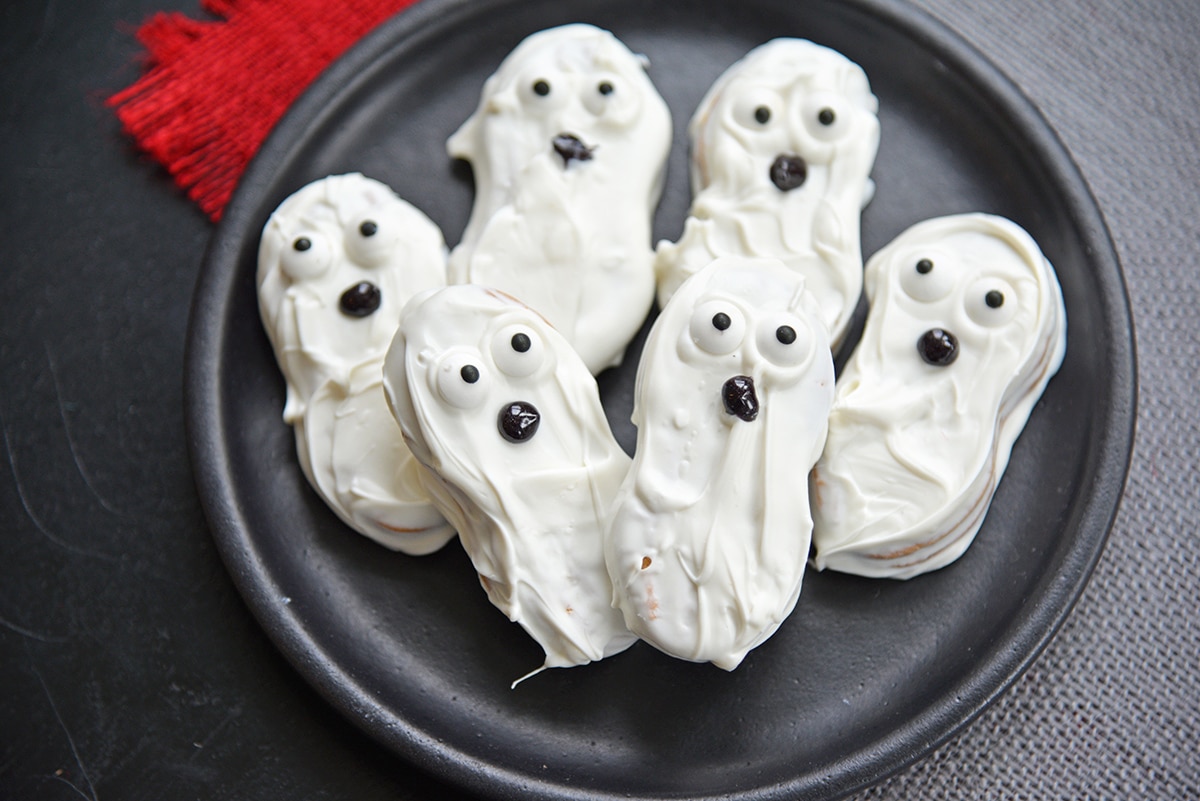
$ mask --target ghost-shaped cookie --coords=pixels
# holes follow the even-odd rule
[[[863,69],[839,53],[806,40],[785,38],[763,43],[729,68],[708,91],[690,121],[692,205],[679,241],[657,244],[658,305],[663,306],[683,281],[721,255],[775,257],[805,277],[807,288],[815,297],[835,348],[840,344],[861,293],[862,271],[860,216],[875,187],[869,177],[879,143],[878,105]]]
[[[425,482],[443,515],[454,524],[490,601],[529,633],[545,650],[544,668],[581,665],[621,651],[635,641],[611,603],[612,589],[604,563],[602,535],[610,505],[631,462],[610,432],[595,381],[573,348],[537,313],[504,293],[474,285],[457,285],[420,295],[410,303],[386,358],[384,373],[387,399],[412,451],[429,469]]]
[[[587,24],[572,24],[532,34],[510,53],[484,85],[478,108],[448,141],[448,153],[471,163],[475,184],[474,206],[461,242],[451,251],[449,283],[474,283],[498,288],[536,309],[570,341],[593,373],[621,362],[625,348],[645,319],[655,296],[651,220],[661,194],[672,133],[670,111],[645,72],[646,62],[608,32]]]
[[[383,545],[415,556],[435,551],[454,535],[419,482],[420,465],[411,457],[387,408],[382,387],[382,362],[405,303],[415,293],[445,284],[446,249],[440,230],[431,220],[378,181],[354,173],[329,177],[310,183],[285,200],[267,220],[260,243],[257,277],[260,314],[286,382],[285,422],[293,426],[300,465],[311,486],[346,524]]]
[[[809,551],[811,529],[806,476],[822,449],[835,380],[828,335],[798,274],[777,260],[723,257],[689,279],[677,291],[653,325],[639,365],[633,418],[638,430],[634,462],[618,496],[606,538],[606,557],[618,605],[630,630],[670,655],[733,670],[749,651],[771,636],[797,603]]]
[[[1043,390],[1060,365],[1066,348],[1066,318],[1060,288],[1052,267],[1031,237],[1012,221],[991,215],[968,214],[928,220],[913,226],[872,257],[866,268],[865,291],[871,305],[863,335],[838,381],[825,451],[811,476],[814,522],[814,566],[872,577],[908,578],[945,566],[963,554],[978,532],[1016,440]]]

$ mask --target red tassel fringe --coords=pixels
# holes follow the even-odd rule
[[[107,100],[124,127],[140,147],[167,169],[174,179],[213,221],[218,221],[250,159],[283,113],[322,70],[375,26],[417,0],[356,0],[346,3],[327,0],[202,0],[203,8],[222,19],[208,22],[193,20],[177,13],[159,13],[142,25],[136,35],[148,52],[148,69],[137,82]]]

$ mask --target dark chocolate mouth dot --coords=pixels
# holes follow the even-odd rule
[[[364,237],[373,237],[378,231],[378,225],[375,221],[367,220],[361,223],[359,227],[360,234]]]
[[[993,309],[1000,308],[1004,302],[1004,297],[1003,293],[997,290],[989,290],[985,296],[985,302],[988,307]]]
[[[923,360],[930,365],[942,367],[950,365],[957,359],[959,349],[957,338],[951,333],[939,328],[934,328],[924,333],[917,342],[917,349]]]
[[[727,380],[722,387],[722,398],[726,412],[746,422],[750,422],[756,419],[759,409],[759,405],[752,377],[746,376],[736,376]]]
[[[783,325],[776,328],[776,338],[781,344],[788,345],[794,343],[797,337],[795,330],[791,326]]]
[[[293,243],[293,247],[295,251],[302,252],[309,250],[312,246],[311,240],[306,237],[298,237]]]
[[[498,418],[498,428],[501,434],[507,441],[515,443],[523,443],[532,438],[537,431],[540,423],[540,414],[532,404],[524,401],[516,401],[505,405],[501,408]]]
[[[770,180],[777,188],[783,191],[789,191],[804,185],[807,175],[807,166],[805,160],[799,156],[780,155],[775,159],[770,168]]]
[[[380,307],[382,298],[380,289],[370,282],[362,281],[350,287],[341,294],[339,301],[339,309],[348,316],[361,318],[371,315]]]
[[[538,95],[544,97],[550,94],[551,89],[549,84],[546,80],[539,79],[532,84],[533,91]]]
[[[532,344],[530,337],[524,333],[516,333],[511,338],[510,343],[513,350],[522,353],[528,352]]]
[[[836,113],[831,108],[822,108],[818,114],[818,121],[825,126],[830,126],[836,121]]]
[[[918,273],[923,275],[931,272],[934,266],[932,261],[927,258],[921,258],[916,264],[916,270]]]
[[[577,137],[568,133],[560,133],[553,138],[552,143],[553,148],[563,159],[565,168],[572,160],[581,161],[590,161],[593,156],[593,148],[586,145]]]
[[[711,322],[714,328],[720,331],[725,331],[732,325],[731,317],[723,312],[717,312],[712,318]]]
[[[612,94],[614,91],[614,87],[612,83],[607,81],[603,81],[598,85],[597,89],[600,94],[606,96]]]
[[[768,123],[771,118],[771,110],[766,106],[758,106],[754,112],[754,118],[759,124],[764,125]]]
[[[467,364],[460,369],[460,376],[465,383],[472,384],[478,382],[480,375],[479,369],[475,365]]]

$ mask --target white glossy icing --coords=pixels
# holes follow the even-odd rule
[[[658,299],[662,307],[685,279],[721,255],[776,257],[805,277],[809,291],[816,297],[835,347],[840,343],[859,297],[862,279],[860,216],[874,189],[869,177],[879,143],[878,105],[862,69],[839,53],[803,39],[777,39],[756,48],[729,68],[710,89],[690,121],[692,205],[679,242],[660,242],[657,247]],[[803,185],[783,192],[770,178],[771,167],[778,156],[800,156],[808,167]]]
[[[801,276],[777,260],[724,257],[692,277],[679,288],[652,327],[638,370],[634,416],[638,437],[633,466],[619,493],[606,541],[606,557],[618,604],[630,629],[662,651],[690,661],[708,661],[732,671],[750,650],[772,635],[797,602],[809,550],[811,529],[806,476],[821,452],[835,379],[828,338]],[[753,379],[760,412],[751,422],[728,413],[722,397],[722,386],[735,375]],[[797,335],[790,345],[780,340],[778,332],[786,325]]]
[[[1061,363],[1066,348],[1066,321],[1061,292],[1052,267],[1026,232],[1006,219],[979,213],[934,219],[913,226],[874,256],[866,267],[865,290],[871,306],[862,338],[839,379],[826,449],[811,478],[814,516],[815,566],[874,577],[908,578],[949,564],[965,551],[978,531],[1016,440],[1046,385]],[[934,327],[951,332],[958,340],[958,357],[946,367],[927,364],[917,352],[918,338]],[[1003,303],[994,308],[986,302],[990,290],[1002,293]],[[925,258],[933,267],[922,274],[916,265]]]
[[[672,133],[670,113],[645,72],[646,60],[632,53],[610,33],[589,25],[575,24],[542,31],[524,39],[485,83],[478,108],[448,141],[448,153],[471,162],[476,188],[474,206],[462,240],[450,256],[449,281],[497,287],[537,309],[572,343],[593,373],[620,362],[625,348],[643,322],[653,301],[654,283],[651,219],[661,193]],[[571,134],[593,149],[590,160],[565,160],[553,147],[554,136]]]
[[[544,667],[577,666],[616,653],[636,641],[610,603],[612,591],[603,560],[602,533],[611,502],[631,462],[611,434],[593,377],[563,337],[537,313],[503,293],[473,285],[458,285],[417,296],[407,308],[384,365],[386,396],[413,452],[429,469],[426,484],[443,514],[455,525],[491,602],[525,629],[546,651]],[[524,441],[511,443],[499,431],[500,414],[514,402],[532,403],[541,416],[535,435]],[[514,336],[527,338],[524,351],[514,348]]]
[[[382,394],[382,360],[398,324],[401,309],[413,293],[445,284],[446,249],[438,226],[380,182],[356,174],[327,177],[307,185],[285,200],[267,221],[260,244],[257,280],[260,313],[288,388],[283,420],[294,426],[299,462],[311,485],[341,519],[357,531],[390,548],[415,555],[433,552],[454,536],[419,481],[420,466],[407,451]],[[342,292],[364,280],[381,290],[379,309],[367,317],[352,317],[338,309]],[[363,236],[362,223],[375,223],[374,234]],[[294,247],[301,238],[309,244],[304,250]]]

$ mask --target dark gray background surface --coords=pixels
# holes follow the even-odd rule
[[[0,508],[0,799],[442,798],[450,792],[378,747],[318,697],[272,647],[237,595],[216,553],[196,496],[183,431],[182,365],[188,305],[211,225],[155,166],[135,152],[102,100],[137,77],[140,51],[131,30],[156,10],[175,8],[198,17],[198,3],[179,0],[122,0],[83,8],[23,0],[0,12]],[[1140,379],[1139,434],[1123,505],[1104,557],[1075,611],[1033,668],[978,719],[927,758],[863,794],[863,798],[1197,798],[1200,789],[1200,560],[1197,556],[1200,326],[1195,318],[1200,213],[1200,5],[1192,2],[922,0],[919,4],[977,46],[1023,89],[1057,130],[1098,197],[1126,272],[1137,329]]]

